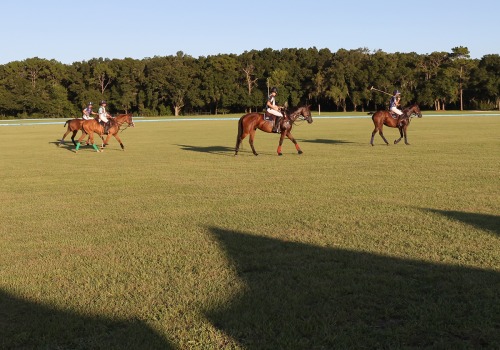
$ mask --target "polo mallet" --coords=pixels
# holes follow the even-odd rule
[[[385,94],[390,96],[394,96],[393,95],[384,91],[377,89],[372,86],[370,89],[370,90],[374,90]]]

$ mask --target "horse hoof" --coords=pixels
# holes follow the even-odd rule
[[[278,156],[282,156],[283,154],[282,153],[278,153]]]
[[[298,153],[299,155],[304,153],[302,152],[304,151],[299,150]]]

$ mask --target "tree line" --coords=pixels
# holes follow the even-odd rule
[[[111,112],[130,112],[145,116],[240,113],[263,109],[269,88],[273,86],[279,88],[278,103],[295,106],[307,103],[324,111],[361,111],[385,108],[389,96],[369,90],[371,86],[390,93],[395,89],[400,89],[404,103],[417,102],[422,109],[500,110],[500,54],[488,54],[479,59],[471,59],[467,47],[455,47],[449,52],[434,52],[430,54],[371,52],[365,48],[350,50],[341,49],[336,52],[314,48],[299,48],[251,50],[240,54],[224,54],[195,58],[180,51],[175,55],[138,59],[111,59],[99,58],[68,64],[36,57],[0,65],[0,117],[59,117],[80,116],[81,111],[88,102],[106,100]]]

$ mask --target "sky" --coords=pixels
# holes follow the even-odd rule
[[[67,64],[98,58],[121,59],[126,57],[141,59],[149,57],[174,55],[179,52],[195,57],[223,54],[238,54],[252,50],[294,48],[326,48],[332,51],[365,48],[372,52],[376,51],[427,54],[438,51],[450,52],[453,47],[463,46],[469,49],[471,58],[480,58],[488,54],[500,54],[500,0],[453,1],[429,0],[406,1],[348,0],[268,0],[234,1],[218,0],[87,0],[83,1],[65,0],[1,0],[0,64],[36,57],[55,60]]]

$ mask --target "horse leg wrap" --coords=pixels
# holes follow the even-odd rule
[[[280,156],[282,153],[282,146],[278,146],[277,151],[277,152]]]
[[[297,151],[300,151],[300,148],[298,144],[295,144],[295,147]]]
[[[92,144],[93,148],[98,152],[99,152],[99,150],[96,144]]]
[[[79,141],[76,145],[76,151],[78,151],[80,147],[80,143]]]

